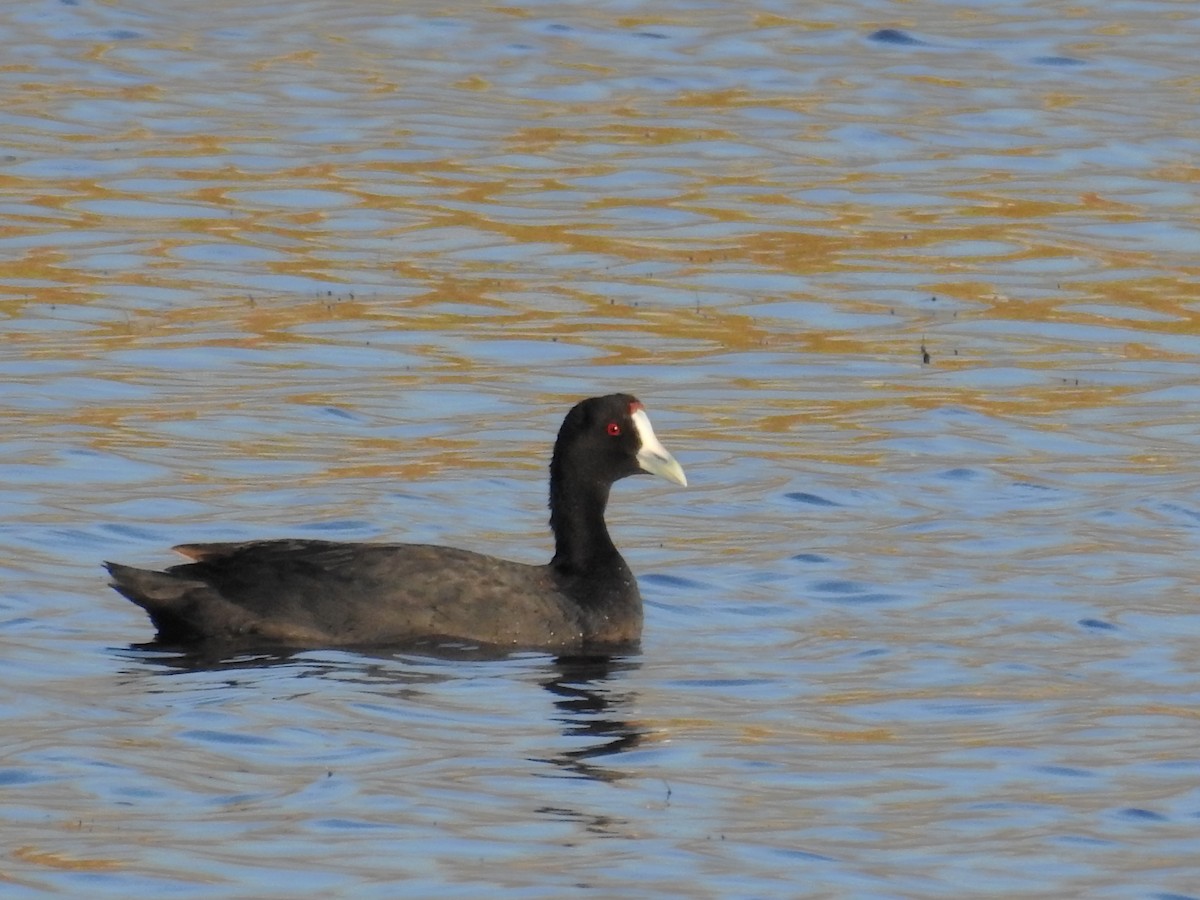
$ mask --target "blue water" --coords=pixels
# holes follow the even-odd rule
[[[2,11],[9,102],[0,113],[0,369],[7,429],[0,450],[0,893],[6,896],[345,897],[1200,897],[1200,758],[1196,737],[1200,506],[1195,374],[1199,365],[1194,58],[1200,19],[1178,3],[1133,2],[1096,9],[1014,2],[964,6],[867,2],[748,9],[680,3],[424,9],[372,3],[109,5],[67,0]],[[617,659],[328,651],[199,660],[148,647],[150,623],[104,584],[102,559],[163,566],[174,542],[283,536],[435,541],[537,563],[548,557],[544,465],[562,414],[578,397],[620,389],[636,392],[689,475],[689,489],[633,478],[615,487],[609,522],[647,597],[643,646]]]

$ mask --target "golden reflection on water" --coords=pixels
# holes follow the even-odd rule
[[[376,697],[336,679],[282,691],[251,668],[197,700],[195,680],[156,681],[141,667],[102,698],[121,764],[92,775],[34,753],[29,769],[55,773],[54,815],[98,821],[93,844],[76,844],[70,827],[36,827],[5,865],[36,886],[57,870],[156,872],[180,886],[235,878],[253,863],[283,873],[331,834],[358,849],[327,864],[357,870],[330,893],[444,848],[395,854],[396,843],[437,832],[456,855],[547,883],[601,834],[634,836],[665,858],[780,879],[755,895],[793,884],[803,851],[854,872],[828,893],[854,892],[880,857],[924,886],[951,862],[926,850],[912,825],[971,824],[946,845],[1001,866],[1017,859],[1003,829],[1060,839],[1080,813],[1105,851],[1137,852],[1120,812],[1188,789],[1194,746],[1182,604],[1193,594],[1194,412],[1200,272],[1195,256],[1194,39],[1171,43],[1174,17],[1079,6],[1044,17],[1028,6],[963,9],[816,5],[799,16],[733,8],[494,7],[467,12],[315,3],[296,8],[181,5],[159,9],[62,4],[59,15],[13,22],[0,168],[0,317],[8,393],[5,496],[19,510],[5,547],[37,588],[37,606],[4,614],[5,638],[40,640],[25,622],[67,620],[67,637],[29,644],[29,654],[95,668],[112,681],[110,647],[143,636],[144,623],[103,590],[94,560],[152,555],[195,528],[251,534],[332,521],[358,535],[424,536],[533,558],[544,549],[544,459],[562,410],[582,393],[618,387],[639,392],[694,483],[678,496],[622,485],[611,511],[648,581],[650,646],[619,689],[628,703],[575,696],[648,740],[631,762],[598,757],[575,775],[624,785],[601,796],[521,770],[546,726],[571,751],[609,726],[566,708],[544,721],[504,672],[439,671],[428,692],[387,687]],[[71,681],[26,692],[40,702],[13,730],[37,739],[48,713],[86,768],[105,751]],[[1097,857],[1060,840],[1045,853],[1071,857],[1066,872],[1030,866],[1044,893],[1088,896]],[[628,896],[647,882],[613,870],[612,843],[560,884]],[[283,763],[223,739],[220,729],[278,737]],[[920,29],[928,45],[892,46],[868,39],[876,28]],[[1195,809],[1163,803],[1159,832],[1184,833]],[[240,827],[288,831],[286,843],[242,847]],[[160,814],[208,822],[203,846]],[[146,851],[171,850],[159,865],[108,834],[114,824]],[[1195,854],[1179,839],[1163,855],[1181,869]],[[1070,783],[1037,767],[1094,769]]]

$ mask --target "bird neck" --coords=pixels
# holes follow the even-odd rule
[[[593,573],[617,561],[623,566],[623,562],[608,533],[604,517],[610,486],[580,477],[571,477],[552,464],[550,495],[550,525],[555,538],[555,554],[550,566],[565,575]]]

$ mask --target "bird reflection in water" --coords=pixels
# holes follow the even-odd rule
[[[270,649],[225,656],[212,648],[183,650],[150,643],[134,645],[118,653],[138,666],[125,672],[126,677],[142,680],[150,669],[151,674],[228,673],[222,684],[232,687],[253,680],[253,673],[280,667],[294,668],[296,679],[328,678],[340,684],[391,685],[397,689],[396,698],[407,702],[429,704],[429,688],[463,679],[464,674],[458,663],[519,663],[522,670],[500,669],[523,683],[531,673],[553,698],[556,714],[553,718],[571,748],[526,758],[555,767],[545,777],[579,777],[613,784],[629,774],[601,762],[638,747],[652,730],[627,717],[636,695],[616,685],[641,666],[639,657],[599,655],[546,657],[522,657],[466,644],[427,644],[403,653],[390,649],[376,652],[350,651],[307,652]],[[470,677],[478,676],[479,669],[472,667]],[[565,815],[569,810],[544,810]]]
[[[561,752],[543,760],[577,776],[613,783],[625,777],[625,773],[598,764],[598,760],[619,755],[640,745],[648,732],[622,715],[632,705],[633,694],[613,690],[613,679],[640,668],[640,661],[630,657],[595,656],[568,656],[555,659],[555,671],[542,684],[555,698],[555,705],[560,713],[556,719],[563,727],[563,737],[588,739],[584,746]]]

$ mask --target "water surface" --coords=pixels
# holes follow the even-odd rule
[[[912,3],[532,5],[125,3],[68,0],[15,6],[0,16],[7,54],[0,72],[0,372],[7,429],[0,445],[0,716],[0,880],[5,896],[450,896],[945,897],[1200,898],[1200,747],[1196,550],[1200,541],[1198,131],[1200,17],[1185,3]],[[689,474],[688,490],[637,478],[616,487],[609,519],[648,600],[641,652],[600,660],[321,650],[213,661],[148,650],[149,622],[103,583],[100,560],[165,565],[173,542],[282,536],[445,542],[532,562],[546,559],[545,461],[562,414],[578,397],[634,391]]]

